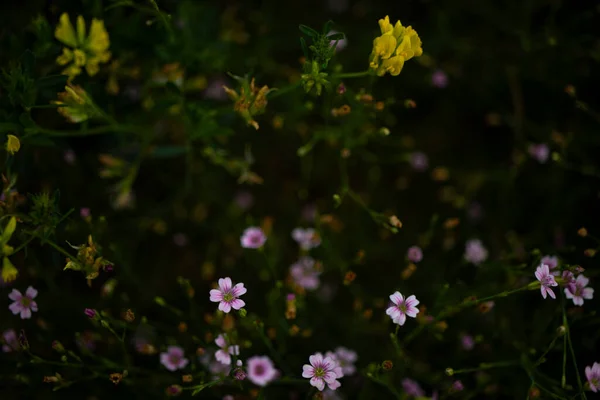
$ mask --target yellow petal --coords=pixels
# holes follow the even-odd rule
[[[79,67],[84,66],[86,63],[86,55],[83,51],[79,49],[75,49],[74,53],[73,51],[75,65]]]
[[[94,53],[100,53],[104,52],[109,49],[110,44],[109,37],[102,20],[93,19],[91,24],[87,47]]]
[[[63,52],[56,60],[57,64],[63,66],[69,63],[73,60],[73,51],[68,48],[64,47],[66,48],[63,48]]]
[[[7,141],[5,147],[10,154],[14,154],[19,151],[21,145],[18,137],[9,134],[7,137]],[[15,217],[12,217],[4,232],[3,237],[7,235],[9,239],[14,231],[16,224]]]
[[[387,16],[383,19],[381,19],[378,21],[381,31],[382,34],[385,34],[390,32],[393,31],[393,27],[390,22],[389,20],[389,16]]]
[[[80,15],[77,18],[77,35],[78,43],[82,45],[85,41],[86,37],[86,30],[84,18]]]
[[[405,62],[404,58],[400,56],[395,56],[393,57],[383,61],[382,66],[385,70],[385,71],[390,73],[390,75],[395,76],[399,75],[402,70],[404,62]]]
[[[59,19],[59,23],[55,30],[55,35],[56,39],[67,45],[71,47],[77,47],[77,38],[73,27],[67,13],[63,13]]]
[[[4,282],[9,283],[15,280],[18,275],[18,271],[7,257],[4,257],[3,262],[3,266],[1,275]]]
[[[379,37],[374,40],[373,45],[373,51],[375,54],[383,59],[389,58],[394,52],[396,48],[397,42],[393,35],[384,35]]]

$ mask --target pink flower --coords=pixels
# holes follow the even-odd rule
[[[352,375],[356,372],[356,368],[354,365],[357,359],[357,353],[351,350],[344,347],[337,347],[334,352],[328,352],[324,355],[330,358],[336,362],[342,368],[342,372],[345,376],[348,375]]]
[[[86,207],[84,207],[80,209],[80,216],[83,218],[88,218],[91,214],[90,208]]]
[[[432,77],[431,81],[433,86],[439,88],[444,88],[447,86],[448,82],[448,78],[446,74],[443,70],[439,69],[432,74]]]
[[[428,159],[427,155],[422,152],[413,152],[410,156],[409,162],[413,169],[420,172],[425,171],[428,167]]]
[[[417,382],[409,378],[406,378],[402,380],[402,386],[405,393],[410,396],[417,397],[421,397],[425,396],[425,392],[423,390]]]
[[[575,281],[575,285],[571,285],[564,289],[565,296],[569,299],[572,299],[574,304],[578,306],[582,306],[584,302],[584,299],[589,300],[593,298],[594,288],[585,287],[589,284],[589,279],[582,274],[580,274]]]
[[[337,41],[337,44],[335,48],[336,53],[344,49],[347,45],[347,40],[345,36],[344,37],[344,38]],[[332,30],[327,34],[328,36],[334,34],[339,33],[338,31]],[[335,45],[336,41],[335,40],[331,40],[333,41],[330,41],[330,47],[334,45]]]
[[[451,387],[452,391],[457,392],[462,391],[464,388],[464,386],[460,380],[458,380],[454,382]]]
[[[475,345],[475,342],[472,336],[468,335],[463,335],[461,339],[461,343],[464,350],[468,350],[469,351],[473,349]]]
[[[600,363],[594,362],[592,367],[586,365],[585,372],[587,378],[590,389],[594,392],[598,392],[600,389]]]
[[[221,363],[225,365],[231,365],[231,355],[239,355],[239,345],[228,345],[227,341],[227,337],[223,335],[219,335],[215,340],[215,343],[221,348],[215,354],[215,359]]]
[[[545,144],[532,144],[528,147],[528,151],[532,158],[536,159],[538,162],[542,164],[546,162],[549,156],[550,151],[548,146]]]
[[[423,254],[421,248],[417,246],[411,246],[408,250],[407,254],[407,258],[411,261],[415,263],[417,263],[421,261],[423,257]]]
[[[160,354],[160,362],[167,370],[171,371],[175,371],[178,369],[182,369],[186,367],[189,361],[188,359],[184,358],[184,351],[181,347],[177,346],[168,346],[167,351]]]
[[[9,306],[10,311],[15,315],[20,313],[21,319],[30,319],[32,315],[32,312],[37,312],[38,308],[37,303],[33,300],[38,294],[37,290],[30,286],[29,286],[26,291],[25,295],[22,295],[20,291],[13,289],[9,295],[9,299],[14,301]]]
[[[255,227],[248,227],[243,233],[240,240],[242,247],[255,249],[259,248],[263,246],[267,239],[264,233],[261,228]]]
[[[543,257],[542,256],[540,263],[540,264],[544,264],[548,266],[550,270],[553,270],[557,268],[559,262],[557,256],[553,256],[547,255]]]
[[[10,329],[2,332],[2,351],[6,353],[7,352],[17,351],[19,348],[19,344],[18,339],[16,333],[14,329]]]
[[[315,260],[310,257],[302,257],[295,263],[290,267],[290,273],[295,283],[305,289],[309,290],[313,290],[317,289],[320,283],[319,276],[322,273],[315,268]]]
[[[259,386],[265,386],[272,381],[278,376],[278,373],[269,357],[265,356],[252,356],[247,361],[247,367],[248,379],[255,384]]]
[[[562,272],[562,277],[564,281],[564,286],[570,290],[571,292],[575,292],[576,290],[576,280],[573,273],[570,271],[566,270]]]
[[[486,260],[488,256],[488,252],[479,239],[471,239],[466,242],[464,258],[469,262],[474,263],[472,264],[478,265]]]
[[[548,265],[542,264],[536,269],[535,276],[541,283],[541,293],[544,299],[546,299],[548,293],[552,299],[556,299],[555,295],[551,288],[553,286],[558,286],[558,284],[555,280],[553,275],[550,274]]]
[[[325,359],[321,353],[316,353],[309,357],[310,365],[306,364],[303,367],[302,377],[310,379],[310,384],[315,387],[320,391],[324,390],[326,383],[330,390],[335,390],[341,386],[340,382],[336,379],[343,377],[342,369],[338,366],[336,362],[329,357],[325,357]]]
[[[219,303],[218,309],[228,314],[232,309],[238,310],[245,306],[245,302],[238,298],[247,292],[247,289],[245,288],[243,283],[239,283],[232,287],[232,282],[230,278],[226,277],[218,280],[219,289],[214,289],[210,290],[210,301]]]
[[[303,250],[309,250],[318,247],[321,243],[320,237],[313,228],[308,228],[304,229],[299,227],[293,230],[291,234],[292,238],[298,243]]]
[[[405,299],[400,292],[397,291],[388,297],[392,300],[393,305],[386,310],[386,314],[392,318],[393,322],[402,326],[405,322],[407,316],[415,318],[419,311],[416,307],[420,302],[416,298],[414,295],[412,295]]]

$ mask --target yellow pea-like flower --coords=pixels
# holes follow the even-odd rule
[[[5,147],[7,152],[11,154],[14,154],[19,151],[21,144],[20,145],[20,140],[14,135],[11,134],[7,135],[7,141]]]
[[[373,50],[376,55],[382,59],[387,59],[393,54],[396,49],[397,42],[395,37],[390,35],[385,35],[376,38],[373,43]]]
[[[417,33],[411,26],[404,27],[399,20],[393,26],[390,22],[389,16],[379,20],[379,24],[381,31],[381,35],[373,40],[373,47],[370,58],[370,68],[374,69],[379,77],[388,73],[393,76],[397,76],[402,70],[404,63],[414,57],[418,57],[423,54],[422,43]]]
[[[402,70],[405,60],[402,56],[395,56],[383,61],[382,68],[384,72],[382,75],[386,72],[390,73],[390,75],[395,76],[399,75]]]

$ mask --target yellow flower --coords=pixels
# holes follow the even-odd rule
[[[381,31],[381,35],[373,40],[373,47],[370,58],[370,68],[375,69],[378,76],[382,76],[389,72],[393,76],[398,75],[401,71],[405,62],[414,57],[418,57],[423,54],[422,43],[417,33],[411,26],[403,27],[399,20],[394,26],[390,23],[388,15],[384,19],[380,19],[379,24]]]
[[[8,136],[7,134],[7,141],[5,145],[6,151],[13,155],[17,152],[19,151],[21,145],[19,140],[18,137],[9,134]]]
[[[94,76],[99,70],[99,64],[108,62],[111,58],[111,54],[108,50],[110,45],[109,36],[105,29],[103,21],[96,19],[92,19],[89,35],[86,34],[86,25],[82,16],[77,17],[76,31],[74,28],[67,13],[63,13],[55,30],[55,38],[68,47],[63,48],[63,52],[56,60],[57,64],[66,67],[63,71],[71,80],[82,72],[84,66],[89,76]]]
[[[253,77],[249,85],[246,78],[243,79],[238,77],[236,79],[242,83],[239,95],[236,91],[224,86],[224,89],[231,99],[235,101],[234,110],[244,118],[248,125],[253,126],[257,131],[259,128],[259,124],[252,118],[256,115],[262,114],[265,110],[267,103],[267,95],[271,90],[265,85],[259,89],[255,84],[255,80]]]
[[[63,106],[57,108],[58,112],[66,118],[69,122],[74,123],[82,122],[96,115],[97,112],[91,100],[84,90],[81,87],[68,84],[65,88],[65,92],[58,93],[58,100],[50,102],[53,104],[62,105]]]
[[[16,269],[12,263],[8,258],[9,257],[4,257],[3,260],[3,265],[1,274],[2,278],[2,279],[5,283],[9,283],[13,281],[17,278],[18,274],[18,270]]]

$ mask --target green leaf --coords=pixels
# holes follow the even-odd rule
[[[315,30],[305,25],[300,24],[299,27],[300,31],[308,36],[309,36],[312,38],[317,38],[319,35],[319,33]]]
[[[345,34],[343,33],[335,33],[328,36],[327,35],[327,39],[332,40],[342,40],[345,38]]]
[[[309,54],[308,49],[306,43],[306,42],[303,37],[300,37],[300,41],[302,50],[304,55],[308,62]]]
[[[67,75],[49,75],[41,78],[36,81],[36,85],[38,89],[52,89],[56,92],[62,91],[66,85],[68,77]]]
[[[332,27],[334,23],[332,20],[330,20],[326,22],[323,29],[323,34],[325,35],[329,32],[330,32]]]

